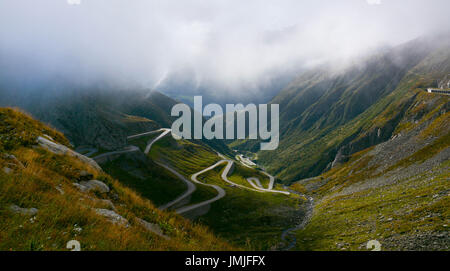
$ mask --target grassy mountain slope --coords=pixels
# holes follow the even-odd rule
[[[141,196],[151,200],[157,207],[172,200],[184,192],[186,188],[184,183],[175,176],[145,157],[145,155],[138,153],[131,153],[129,154],[124,154],[111,161],[101,164],[103,170],[120,181],[124,185],[136,191],[138,191]]]
[[[82,250],[225,250],[233,248],[215,237],[204,227],[192,223],[176,215],[159,211],[151,202],[125,187],[107,174],[72,156],[55,154],[36,145],[36,136],[48,135],[56,142],[68,146],[68,142],[62,134],[44,125],[25,114],[12,109],[0,109],[0,241],[0,250],[66,250],[66,243],[71,240],[79,240]],[[92,173],[92,177],[109,185],[110,193],[93,192],[83,193],[74,186],[85,173]],[[113,223],[107,218],[97,213],[96,208],[107,209],[115,212],[128,221],[126,226],[119,223]],[[168,239],[163,238],[143,226],[140,219],[157,225]],[[21,208],[37,208],[37,214],[22,214],[12,209],[12,205]]]
[[[208,183],[218,185],[225,189],[227,196],[213,204],[209,212],[205,215],[198,218],[197,221],[202,224],[207,225],[215,234],[228,240],[232,243],[250,250],[272,250],[280,247],[280,238],[284,230],[290,228],[298,222],[305,214],[305,202],[295,194],[288,196],[277,194],[265,193],[261,193],[239,189],[225,185],[220,177],[222,173],[223,168],[217,168],[216,170],[209,172],[202,176],[202,180]],[[244,181],[244,177],[247,172],[248,168],[237,165],[230,178],[231,181],[241,184],[238,179]],[[275,189],[282,190],[278,185]]]
[[[204,183],[217,185],[223,188],[226,193],[225,197],[211,204],[211,207],[207,213],[195,219],[195,221],[208,226],[217,235],[238,246],[253,250],[268,250],[278,247],[282,232],[293,225],[305,215],[304,200],[294,194],[289,196],[271,193],[259,193],[230,186],[221,179],[221,175],[226,165],[222,165],[204,174],[200,175],[198,179]],[[154,144],[149,155],[154,159],[168,164],[189,179],[191,175],[210,166],[223,159],[210,148],[187,141],[175,141],[172,137],[167,137]],[[264,185],[269,182],[268,177],[254,169],[248,168],[235,162],[234,170],[229,174],[229,180],[251,188],[245,178],[251,177],[258,177]],[[191,204],[213,198],[218,194],[214,189],[197,184],[197,189],[192,196]],[[278,185],[273,189],[283,190],[282,186]]]
[[[117,89],[113,87],[100,90],[100,88],[73,90],[73,86],[59,85],[42,89],[36,88],[15,90],[14,96],[8,90],[14,87],[0,85],[0,89],[5,90],[0,93],[0,106],[17,106],[26,110],[38,119],[55,127],[64,133],[74,146],[86,148],[96,148],[101,152],[116,150],[128,146],[127,136],[150,131],[163,127],[169,129],[175,118],[171,116],[171,109],[178,102],[158,92],[145,89]],[[231,153],[227,146],[221,140],[196,140],[197,143],[207,145],[223,153]]]
[[[291,182],[304,178],[316,176],[347,160],[349,155],[388,140],[419,92],[427,87],[434,85],[436,80],[441,78],[450,72],[448,66],[450,62],[449,41],[445,39],[438,40],[419,39],[369,58],[362,62],[337,71],[329,68],[322,68],[303,74],[272,101],[280,104],[280,127],[281,139],[279,148],[274,152],[258,152],[259,162],[285,181]],[[256,144],[244,141],[244,145],[234,147],[257,151]]]
[[[75,146],[86,146],[98,148],[100,150],[114,150],[127,146],[126,136],[156,129],[167,123],[159,116],[165,113],[161,113],[159,108],[148,107],[147,115],[153,118],[130,114],[125,110],[124,101],[131,101],[131,97],[137,96],[143,98],[145,93],[135,92],[128,92],[112,91],[108,93],[101,91],[93,91],[89,93],[77,92],[69,92],[49,97],[45,93],[43,98],[36,97],[32,97],[33,103],[29,104],[19,105],[32,113],[35,117],[44,122],[49,123],[64,133]],[[13,101],[11,105],[17,105]]]
[[[450,206],[449,193],[450,169],[450,100],[445,96],[416,91],[412,91],[414,98],[388,141],[351,155],[348,162],[339,165],[318,177],[297,182],[296,184],[315,197],[317,202],[312,220],[305,229],[297,232],[297,249],[308,250],[365,250],[366,243],[370,240],[378,240],[382,245],[383,250],[448,250],[450,246],[449,239]],[[381,114],[378,124],[382,123],[386,121]],[[426,68],[421,66],[416,69]]]

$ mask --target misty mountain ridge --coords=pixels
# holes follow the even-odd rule
[[[204,104],[208,104],[213,103],[218,104],[224,107],[227,104],[247,104],[251,103],[258,104],[266,103],[272,99],[280,91],[298,74],[301,69],[297,68],[289,71],[277,71],[269,72],[255,83],[245,82],[229,85],[218,82],[213,82],[197,78],[195,71],[188,69],[172,72],[166,76],[153,88],[171,97],[189,105],[193,107],[193,100],[194,96],[202,96]]]
[[[302,140],[300,145],[316,148],[316,140],[350,122],[369,108],[393,92],[411,69],[425,59],[427,55],[449,44],[449,35],[433,35],[419,38],[395,47],[378,47],[373,55],[364,55],[359,58],[337,63],[329,62],[304,71],[289,83],[284,83],[293,76],[289,74],[282,79],[273,81],[270,86],[278,85],[257,97],[251,92],[242,94],[244,98],[231,92],[210,89],[198,82],[192,70],[182,70],[178,73],[168,75],[158,84],[157,88],[189,104],[194,95],[205,94],[204,104],[211,102],[222,104],[227,103],[262,103],[270,99],[271,103],[280,104],[280,127],[281,143],[277,153],[290,153],[299,158],[292,149],[292,141],[297,146],[298,138]],[[40,84],[33,80],[18,82],[13,79],[1,82],[0,93],[2,106],[20,106],[42,120],[53,125],[65,133],[76,146],[86,145],[108,150],[118,149],[126,146],[126,136],[132,133],[144,132],[157,127],[169,127],[174,119],[170,115],[170,109],[179,102],[158,92],[138,87],[121,88],[111,83],[99,83],[91,87],[59,79]],[[315,166],[295,169],[295,176],[313,176],[319,174],[328,167],[338,153],[338,149],[333,149],[321,158],[315,158],[310,161]],[[260,142],[247,141],[243,144],[233,142],[232,147],[239,145],[239,149],[255,151]],[[261,162],[272,167],[265,154],[261,153]],[[224,152],[228,151],[222,142],[213,142]],[[283,169],[274,167],[275,172],[281,173]],[[267,155],[273,159],[278,155]],[[278,94],[277,89],[285,86]]]
[[[222,237],[242,245],[245,241],[244,237],[254,233],[254,247],[261,249],[274,249],[281,231],[280,225],[291,228],[292,219],[298,220],[306,227],[285,231],[291,236],[296,236],[295,249],[328,250],[343,249],[362,250],[367,240],[378,238],[388,250],[445,249],[449,234],[445,229],[447,204],[444,198],[448,191],[449,131],[448,125],[450,104],[448,96],[426,93],[427,87],[440,87],[450,80],[450,41],[443,39],[438,41],[421,38],[396,47],[380,49],[377,53],[351,63],[323,64],[300,74],[272,99],[271,104],[280,104],[280,122],[281,142],[277,151],[258,151],[260,142],[250,140],[227,142],[232,147],[253,158],[270,172],[278,174],[276,184],[281,189],[280,181],[298,194],[289,199],[276,198],[269,194],[252,194],[223,183],[218,177],[223,168],[217,169],[203,181],[215,181],[228,191],[226,196],[212,205],[207,211],[188,218],[209,226]],[[147,157],[143,152],[152,136],[128,141],[127,136],[170,127],[174,119],[170,114],[171,108],[179,102],[159,92],[141,88],[121,89],[117,87],[76,88],[57,84],[47,90],[42,86],[15,92],[7,91],[1,105],[20,106],[64,133],[73,145],[80,147],[96,147],[98,154],[120,150],[135,144],[140,151],[115,155],[100,163],[103,169],[132,190],[160,205],[182,192],[184,188],[171,173],[162,169],[159,163],[164,162],[188,177],[223,159],[237,159],[223,141],[176,141],[169,136],[157,142]],[[255,169],[246,167],[235,161],[232,178],[244,185],[246,177],[253,176]],[[206,200],[216,195],[200,189],[189,201]],[[101,179],[114,190],[121,187],[102,171]],[[7,124],[4,131],[18,132],[17,127]],[[11,114],[22,116],[9,109],[5,109],[7,120]],[[63,157],[58,157],[55,163],[65,166]],[[9,147],[11,136],[2,137]],[[30,206],[42,206],[40,202],[29,202]],[[56,137],[56,131],[51,130],[50,137]],[[228,212],[233,212],[234,216],[221,216]],[[21,160],[33,159],[22,154]],[[377,223],[368,223],[374,216]],[[128,211],[120,208],[118,213]],[[133,215],[126,218],[134,221]]]
[[[316,176],[331,167],[339,152],[345,156],[388,140],[391,136],[405,111],[414,101],[414,94],[419,88],[433,87],[438,79],[449,73],[450,43],[449,35],[440,37],[423,37],[398,46],[368,58],[365,62],[358,62],[341,70],[335,69],[336,65],[319,67],[301,74],[273,99],[271,103],[280,104],[280,147],[274,152],[260,152],[258,156],[263,165],[283,179],[293,181],[303,178]],[[386,110],[393,110],[387,106],[399,102],[399,104],[388,118],[384,126],[374,127],[373,121]],[[252,141],[234,142],[232,147],[257,152],[257,145]],[[380,136],[372,138],[370,134],[373,129],[376,135],[379,128],[383,131]]]
[[[170,116],[172,107],[179,102],[157,91],[140,88],[134,89],[120,89],[114,86],[110,89],[92,88],[82,88],[74,90],[73,86],[67,89],[61,89],[53,86],[50,91],[18,91],[10,95],[1,95],[0,106],[10,106],[22,108],[40,120],[51,125],[64,133],[75,147],[93,147],[103,151],[117,150],[128,146],[127,136],[152,131],[161,128],[170,128],[175,118]],[[230,152],[229,148],[221,140],[192,140],[202,145],[207,145],[225,154]]]

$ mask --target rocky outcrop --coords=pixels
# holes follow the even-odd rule
[[[88,181],[93,179],[94,178],[93,174],[92,174],[88,172],[83,170],[83,171],[80,172],[78,180],[81,181]]]
[[[68,155],[74,157],[76,157],[82,161],[88,164],[94,168],[101,171],[101,167],[92,159],[78,153],[72,150],[67,147],[52,141],[46,138],[40,136],[37,140],[38,145],[48,150],[53,153],[63,155]]]
[[[337,166],[348,161],[348,160],[351,155],[360,151],[379,144],[387,141],[391,139],[394,131],[404,116],[409,107],[412,105],[416,97],[416,94],[408,100],[409,101],[404,102],[395,115],[380,127],[374,127],[365,133],[361,134],[357,133],[348,138],[340,147],[330,167],[325,169],[324,171]]]
[[[79,184],[86,187],[87,189],[87,191],[96,191],[103,194],[104,193],[109,193],[110,191],[109,187],[104,183],[100,181],[96,180],[91,180],[87,182],[80,182]]]
[[[335,158],[331,164],[331,168],[334,168],[343,163],[347,161],[348,161],[348,155],[344,155],[343,152],[346,149],[342,148],[341,148],[336,155]]]
[[[28,216],[33,216],[37,215],[38,211],[38,209],[34,208],[22,208],[16,205],[12,204],[11,206],[10,204],[9,210],[14,213],[23,215]]]
[[[87,192],[87,187],[84,186],[78,183],[73,183],[73,186],[79,190],[79,191],[83,192]]]
[[[128,221],[129,220],[127,220],[115,212],[111,210],[103,209],[95,209],[95,212],[100,215],[106,217],[111,223],[127,227],[129,226]]]
[[[87,182],[83,181],[79,183],[74,183],[72,184],[82,192],[86,192],[95,191],[104,194],[104,193],[108,193],[110,192],[110,188],[104,183],[100,181],[96,180],[91,180]]]

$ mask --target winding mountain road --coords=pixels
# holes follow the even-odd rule
[[[202,185],[212,187],[218,192],[217,196],[209,200],[204,201],[200,203],[188,206],[183,207],[176,210],[177,214],[182,214],[187,212],[204,206],[212,203],[222,198],[226,195],[226,193],[224,189],[216,185],[206,184],[202,182],[198,181],[197,177],[202,174],[213,169],[226,161],[227,160],[222,160],[211,166],[201,171],[196,173],[191,176],[191,180],[196,183]],[[223,175],[228,173],[229,170],[227,171],[224,170],[222,177],[223,179]]]
[[[271,190],[272,190],[274,185],[275,179],[273,176],[264,171],[262,171],[263,174],[269,177],[270,181],[269,180],[269,185],[268,189]]]
[[[155,163],[169,171],[175,175],[187,185],[187,189],[184,193],[173,200],[159,207],[160,210],[164,210],[169,208],[181,202],[192,194],[196,191],[196,186],[191,182],[184,177],[184,176],[168,165],[161,162],[154,161]],[[151,135],[159,132],[163,132],[150,142],[148,144],[144,152],[147,155],[150,151],[153,144],[160,140],[171,132],[171,129],[165,128],[161,128],[161,129],[128,137],[128,139],[135,139],[141,137]]]
[[[246,179],[255,189],[232,182],[228,179],[228,175],[234,163],[232,160],[224,159],[215,164],[192,175],[191,177],[191,181],[187,180],[184,176],[166,164],[155,161],[155,163],[169,171],[175,175],[187,185],[187,190],[181,195],[175,199],[159,207],[159,209],[164,210],[169,208],[183,201],[193,193],[196,191],[196,187],[194,183],[214,188],[218,193],[216,197],[196,204],[182,207],[176,210],[179,215],[201,207],[205,206],[225,197],[226,193],[224,189],[216,185],[207,184],[199,181],[196,177],[211,170],[224,163],[228,163],[227,164],[221,175],[222,180],[234,187],[239,187],[239,188],[261,193],[281,193],[287,195],[291,194],[289,192],[273,190],[274,181],[274,177],[264,171],[263,174],[267,175],[270,180],[268,189],[264,189],[259,179],[255,177]],[[134,139],[162,132],[162,133],[146,145],[144,152],[146,155],[150,152],[152,145],[170,133],[172,129],[162,128],[157,130],[130,136],[126,139]],[[122,154],[132,152],[141,151],[137,146],[129,146],[123,150],[110,152],[99,155],[93,158],[96,161],[106,158],[109,156]],[[222,155],[218,154],[222,158],[226,158]],[[253,181],[257,184],[256,186]]]
[[[291,193],[281,191],[277,191],[273,190],[273,187],[275,182],[275,178],[271,175],[264,171],[260,171],[265,175],[268,176],[270,181],[267,189],[263,188],[259,179],[257,178],[248,178],[247,180],[250,185],[256,189],[263,190],[261,191],[267,192],[282,193],[287,194],[287,195]],[[249,168],[252,168],[257,165],[249,159],[250,158],[245,157],[241,154],[236,156],[237,160],[243,165]]]
[[[154,134],[168,130],[170,130],[166,128],[162,128],[157,130],[156,130],[143,133],[135,135],[129,136],[126,138],[129,140],[138,138]]]
[[[247,180],[251,186],[252,186],[257,189],[263,189],[263,187],[259,179],[257,178],[248,178]],[[255,184],[256,182],[256,186]]]
[[[168,166],[168,165],[158,162],[155,161],[155,163],[171,172],[175,175],[187,185],[187,190],[181,195],[172,201],[163,205],[159,207],[160,210],[164,210],[169,208],[177,204],[182,201],[188,197],[194,192],[196,191],[196,186],[182,175],[175,170]]]
[[[154,143],[161,139],[165,136],[171,132],[171,129],[163,128],[159,130],[164,132],[161,134],[149,143],[146,148],[144,152],[147,155],[150,151],[151,148]]]
[[[126,137],[128,140],[133,139],[134,139],[154,134],[161,132],[163,132],[163,133],[150,142],[147,146],[144,152],[146,154],[148,154],[153,144],[171,132],[171,129],[163,128],[157,130]],[[133,152],[140,151],[139,147],[133,146],[131,145],[122,150],[109,152],[101,154],[92,158],[93,159],[97,161],[112,155],[118,155]]]
[[[291,194],[290,192],[273,190],[275,178],[263,170],[262,173],[269,177],[268,189],[265,189],[257,177],[246,178],[248,182],[253,188],[238,184],[233,182],[228,179],[228,175],[234,163],[233,161],[225,158],[222,154],[218,153],[218,156],[224,159],[215,164],[192,175],[190,181],[181,174],[168,165],[161,162],[155,161],[156,164],[171,172],[187,185],[187,190],[182,194],[173,200],[159,207],[160,210],[165,210],[181,202],[193,194],[197,188],[194,183],[214,188],[217,192],[217,196],[211,199],[195,204],[182,207],[175,210],[176,213],[181,214],[197,209],[215,202],[226,196],[225,190],[217,185],[207,184],[197,180],[198,176],[212,170],[223,163],[227,164],[221,175],[222,180],[234,187],[262,193],[279,193],[287,195]],[[282,232],[281,239],[286,243],[282,250],[289,250],[295,247],[296,239],[293,233],[297,230],[304,228],[311,218],[314,204],[312,197],[307,197],[308,203],[306,214],[303,220],[299,224],[292,228],[287,229]],[[170,133],[172,129],[162,128],[157,130],[126,137],[129,139],[134,139],[162,132],[160,135],[147,144],[144,153],[148,154],[155,143]],[[115,155],[140,151],[139,147],[133,146],[128,146],[125,149],[101,154],[93,158],[96,161]],[[244,166],[251,168],[255,164],[248,159],[244,158],[242,154],[236,157]],[[92,155],[99,150],[96,149],[87,149],[84,151],[89,151],[89,155]],[[290,190],[292,193],[301,194],[294,191]]]
[[[107,158],[108,156],[124,154],[127,153],[140,151],[140,149],[138,147],[134,146],[129,146],[124,149],[119,151],[115,151],[101,154],[92,158],[94,160],[98,162],[102,159]]]
[[[254,189],[238,184],[233,182],[228,179],[228,175],[234,163],[232,160],[228,160],[224,159],[209,167],[199,172],[192,175],[191,178],[192,181],[201,185],[212,187],[218,191],[218,195],[212,199],[190,206],[186,206],[176,210],[177,213],[180,214],[199,208],[212,203],[224,197],[226,193],[223,188],[216,185],[205,184],[205,183],[198,181],[197,177],[200,175],[209,171],[224,163],[228,163],[227,164],[221,175],[222,180],[234,187],[239,187],[239,188],[261,193],[281,193],[287,195],[291,193],[284,191],[271,190],[257,187]],[[256,178],[248,178],[251,179],[258,179]]]
[[[251,177],[253,178],[248,178],[247,181],[251,186],[258,190],[258,192],[277,193],[288,195],[292,194],[291,193],[286,191],[273,190],[271,187],[273,187],[273,183],[272,186],[270,183],[269,185],[269,189],[267,189],[263,188],[259,179],[255,177]]]
[[[270,189],[258,188],[260,187],[255,186],[255,189],[253,189],[243,185],[237,184],[231,181],[227,178],[228,174],[228,173],[233,165],[234,162],[230,160],[223,160],[218,162],[221,163],[227,162],[227,165],[224,171],[223,170],[222,179],[233,186],[235,186],[244,189],[256,192],[278,193],[282,193],[287,195],[291,194],[289,192],[272,190]],[[248,178],[251,179],[258,179],[256,178]]]
[[[248,158],[247,157],[243,157],[245,156],[241,154],[236,156],[237,160],[239,160],[243,165],[247,167],[252,168],[256,166],[258,166]]]
[[[97,150],[99,149],[88,147],[84,147],[86,148],[80,147],[82,148],[78,148],[74,150],[79,153],[84,155],[85,156],[90,157],[99,151]]]

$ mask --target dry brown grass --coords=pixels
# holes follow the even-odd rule
[[[98,171],[74,157],[55,155],[43,149],[33,147],[34,138],[41,132],[47,134],[59,142],[68,143],[62,134],[37,122],[27,115],[11,109],[0,109],[0,118],[7,121],[0,124],[0,135],[4,137],[20,134],[25,136],[20,140],[11,139],[7,142],[15,142],[6,148],[4,143],[0,152],[14,155],[26,168],[19,166],[16,162],[0,154],[0,250],[66,250],[66,243],[71,240],[79,240],[83,250],[229,250],[235,249],[222,240],[217,238],[205,227],[194,224],[175,214],[160,211],[149,201],[141,197],[131,190],[123,186],[119,182],[103,172]],[[111,188],[111,192],[106,195],[97,194],[92,192],[86,194],[79,191],[73,186],[83,170],[93,173],[95,179],[103,181]],[[112,201],[118,213],[129,221],[129,227],[116,225],[96,213],[94,208],[109,208],[106,204],[98,199],[107,199]],[[163,231],[171,239],[167,240],[147,231],[136,222],[137,217],[159,225]],[[38,214],[33,218],[13,213],[8,209],[12,203],[24,208],[39,208]],[[14,170],[8,175],[2,170],[5,166]],[[65,194],[60,194],[56,187],[63,190]],[[12,127],[5,128],[5,124]],[[76,231],[79,226],[82,230]]]

